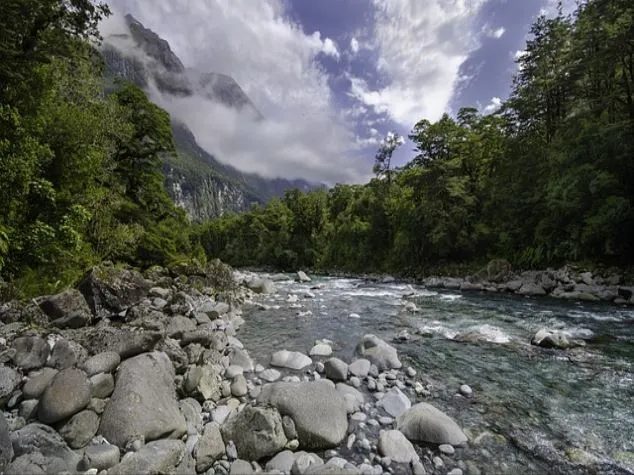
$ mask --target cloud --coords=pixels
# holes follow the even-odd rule
[[[269,177],[303,178],[331,183],[338,181],[355,182],[366,178],[367,163],[360,159],[354,120],[343,118],[339,112],[328,83],[328,76],[315,58],[323,53],[337,59],[339,51],[335,42],[317,32],[307,34],[286,15],[284,0],[185,0],[166,2],[151,0],[112,0],[112,7],[123,13],[130,12],[146,26],[168,41],[185,66],[200,71],[210,71],[227,74],[236,80],[266,119],[256,124],[237,112],[199,97],[187,99],[160,96],[155,90],[153,97],[175,117],[187,124],[203,147],[222,161],[243,170]]]
[[[503,36],[506,30],[504,27],[500,27],[496,29],[491,28],[487,27],[484,31],[484,34],[490,38],[499,39]]]
[[[351,77],[350,94],[379,113],[386,113],[396,122],[408,128],[424,117],[437,121],[446,110],[458,81],[460,68],[471,52],[479,48],[473,22],[485,0],[463,0],[450,3],[442,0],[373,0],[375,11],[375,44],[379,57],[378,63],[379,71],[390,77],[387,85],[373,87],[363,79]]]
[[[488,105],[484,107],[483,112],[486,115],[491,114],[495,112],[501,107],[502,103],[502,102],[501,98],[497,97],[493,97]]]
[[[359,42],[354,36],[350,41],[350,49],[353,54],[357,54],[359,52],[360,44],[359,46]]]

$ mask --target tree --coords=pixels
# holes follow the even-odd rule
[[[402,137],[392,132],[388,132],[387,136],[383,140],[379,148],[375,157],[375,164],[372,171],[377,175],[378,178],[385,177],[391,186],[392,180],[392,174],[391,161],[393,154],[398,147],[404,143],[404,141]]]

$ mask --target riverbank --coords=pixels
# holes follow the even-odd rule
[[[318,341],[307,355],[281,348],[270,356],[270,367],[255,362],[236,335],[244,323],[242,306],[275,289],[270,282],[253,275],[242,275],[216,263],[209,271],[154,268],[145,273],[104,265],[92,269],[76,287],[53,296],[44,296],[24,305],[13,301],[0,305],[0,406],[0,471],[9,474],[65,472],[90,474],[161,473],[239,474],[265,471],[269,473],[424,473],[437,467],[440,459],[456,475],[467,467],[453,456],[456,447],[467,443],[467,437],[450,417],[426,403],[412,405],[411,398],[425,394],[425,387],[412,368],[404,368],[394,347],[372,335],[362,337],[354,362],[330,357],[332,341]],[[363,454],[362,461],[352,462],[343,455],[353,449]]]

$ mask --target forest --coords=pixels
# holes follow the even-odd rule
[[[518,268],[541,268],[569,262],[605,263],[629,267],[634,259],[634,4],[629,0],[587,0],[573,14],[539,18],[533,25],[508,99],[494,114],[481,115],[476,108],[464,107],[455,116],[445,115],[436,122],[420,119],[409,135],[416,148],[408,164],[394,168],[390,159],[403,140],[394,134],[386,137],[375,158],[375,178],[366,185],[341,185],[305,193],[295,190],[242,214],[229,214],[205,223],[192,223],[169,199],[161,164],[174,150],[169,114],[150,102],[142,90],[122,82],[110,94],[105,93],[97,23],[110,13],[106,5],[88,0],[3,0],[0,8],[0,76],[0,292],[6,297],[23,297],[55,291],[76,281],[90,266],[108,259],[142,268],[193,259],[200,262],[217,257],[233,265],[293,270],[304,268],[350,272],[389,272],[401,275],[420,275],[433,268],[505,258]]]
[[[541,15],[532,26],[525,51],[518,59],[518,69],[508,98],[496,113],[482,116],[475,108],[463,107],[454,118],[446,114],[435,123],[422,118],[408,135],[415,145],[414,155],[404,167],[391,167],[392,153],[404,140],[389,134],[375,156],[375,179],[363,186],[339,185],[330,190],[305,193],[289,190],[285,197],[241,215],[229,215],[203,225],[196,232],[207,253],[239,266],[267,266],[283,269],[308,268],[349,272],[386,272],[414,276],[442,267],[484,262],[491,258],[505,258],[518,268],[543,268],[571,262],[631,266],[634,253],[634,4],[629,0],[587,0],[571,16],[560,13],[552,19]]]

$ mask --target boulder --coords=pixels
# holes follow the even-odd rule
[[[166,333],[168,337],[177,339],[181,338],[183,334],[189,331],[195,330],[197,326],[196,322],[186,317],[179,315],[177,315],[170,318],[167,325],[166,329]]]
[[[208,364],[203,366],[193,366],[189,368],[184,378],[183,388],[187,394],[194,394],[202,396],[203,400],[209,400],[218,401],[222,397],[220,385],[221,379],[219,372],[213,367]]]
[[[117,446],[108,444],[103,444],[99,445],[91,445],[85,448],[83,464],[88,469],[93,468],[99,470],[107,470],[120,462],[120,450]]]
[[[521,286],[517,292],[519,295],[530,296],[545,296],[547,293],[542,286],[532,282],[524,282]]]
[[[310,356],[330,356],[332,353],[332,349],[330,345],[324,344],[315,344],[311,349],[309,353]]]
[[[150,285],[139,272],[107,265],[100,265],[92,268],[79,283],[78,288],[85,298],[94,315],[101,318],[120,313],[143,300],[148,294]]]
[[[253,361],[246,350],[241,348],[234,348],[231,353],[230,364],[235,365],[242,367],[245,372],[253,372],[255,368],[254,362]]]
[[[222,457],[225,453],[225,445],[218,424],[212,422],[205,425],[203,433],[194,449],[194,456],[196,460],[196,471],[200,473],[204,472],[211,468],[214,462]]]
[[[360,410],[365,401],[363,394],[355,388],[344,383],[337,383],[336,390],[343,396],[346,403],[346,411],[350,414],[354,413]]]
[[[15,351],[13,358],[13,363],[18,367],[26,371],[43,367],[46,362],[50,352],[50,348],[46,340],[37,336],[26,336],[16,338],[13,342],[12,346]]]
[[[398,388],[394,387],[387,392],[383,398],[376,404],[380,406],[391,416],[397,418],[409,409],[411,408],[411,402],[407,396]]]
[[[27,425],[21,429],[11,433],[11,439],[15,457],[31,454],[40,454],[46,457],[54,457],[63,461],[63,470],[74,472],[80,460],[80,456],[70,449],[60,435],[52,428],[46,425],[35,423]]]
[[[343,396],[335,389],[333,384],[327,380],[322,380],[311,382],[289,383],[274,383],[265,385],[257,399],[258,403],[269,404],[277,408],[282,415],[288,415],[294,421],[299,437],[300,446],[312,450],[332,448],[340,444],[346,435],[348,424],[347,417],[346,402]]]
[[[250,462],[242,459],[237,459],[232,462],[230,468],[229,475],[248,475],[256,473]]]
[[[80,328],[90,324],[92,320],[92,316],[91,311],[84,297],[80,291],[76,289],[70,289],[53,296],[46,297],[39,301],[39,305],[42,310],[51,320],[53,326],[61,329],[66,328]]]
[[[265,279],[260,278],[256,278],[247,282],[247,287],[251,290],[257,293],[264,294],[270,294],[275,292],[275,287],[272,281]]]
[[[73,367],[82,359],[86,360],[87,352],[81,345],[61,338],[55,342],[52,351],[48,360],[46,366],[60,370]]]
[[[296,273],[296,281],[302,283],[311,282],[311,278],[303,271],[302,272],[301,270]]]
[[[12,368],[2,365],[0,368],[0,405],[2,405],[4,401],[8,399],[16,388],[20,385],[22,379],[20,374]]]
[[[163,335],[159,332],[126,328],[106,327],[97,327],[88,329],[81,334],[74,338],[94,355],[105,352],[115,352],[123,359],[129,358],[144,353],[152,351],[161,339]]]
[[[122,362],[117,373],[115,389],[103,413],[99,431],[107,440],[122,448],[129,442],[141,438],[147,442],[161,438],[178,438],[185,434],[187,429],[186,422],[180,411],[176,397],[174,383],[175,373],[171,362],[165,353],[154,352],[137,356]]]
[[[91,394],[93,398],[104,399],[110,396],[114,390],[114,377],[109,373],[100,373],[93,376],[89,379],[91,388]]]
[[[177,468],[185,456],[186,448],[184,443],[180,440],[166,439],[151,442],[146,445],[136,452],[129,452],[125,454],[120,463],[116,465],[108,470],[108,475],[127,475],[132,474],[145,475],[175,473],[179,473]]]
[[[368,360],[377,366],[379,370],[400,369],[402,365],[398,358],[396,349],[374,335],[369,334],[364,336],[356,348],[356,354]]]
[[[114,372],[121,362],[121,358],[117,352],[111,351],[108,351],[99,353],[87,359],[81,366],[89,377],[101,373],[110,373]]]
[[[0,410],[0,473],[3,473],[8,465],[9,465],[13,458],[14,452],[7,422],[3,412]]]
[[[401,415],[397,420],[397,429],[401,431],[410,441],[423,442],[438,444],[450,444],[456,446],[464,445],[467,441],[467,438],[455,421],[438,409],[427,403],[418,403]]]
[[[327,378],[336,381],[343,381],[347,380],[348,374],[348,366],[345,362],[338,358],[331,358],[324,362],[325,373]]]
[[[69,368],[61,371],[54,376],[50,384],[43,393],[38,406],[38,416],[39,420],[45,423],[50,424],[61,421],[74,415],[86,407],[90,402],[91,396],[90,383],[84,372],[75,368]]]
[[[285,450],[280,452],[268,461],[265,466],[266,471],[272,471],[276,470],[285,473],[290,473],[292,467],[295,460],[295,454],[289,450]]]
[[[18,457],[9,465],[4,473],[6,475],[40,475],[62,473],[70,473],[70,467],[66,461],[56,456],[52,455],[46,456],[38,452],[32,452]]]
[[[387,430],[381,432],[379,437],[378,446],[379,453],[385,457],[389,457],[393,462],[400,463],[406,463],[408,464],[415,460],[419,459],[414,447],[404,434],[398,430]]]
[[[296,370],[300,370],[309,365],[312,364],[311,358],[299,352],[293,352],[286,350],[281,350],[276,352],[272,355],[271,364],[273,366],[286,368]]]
[[[371,362],[363,357],[352,362],[348,367],[349,373],[352,375],[362,379],[368,376],[369,371],[371,366]]]
[[[273,408],[246,406],[242,411],[229,417],[221,427],[222,436],[225,441],[233,440],[240,458],[250,460],[257,460],[274,455],[283,449],[287,442],[282,423],[282,418],[279,412]]]
[[[540,329],[531,340],[531,344],[547,348],[567,349],[573,346],[566,336],[566,335],[561,332],[555,331],[550,331],[546,329]]]
[[[281,377],[281,373],[277,370],[270,368],[263,371],[259,374],[259,377],[263,380],[267,382],[273,382],[277,380]]]
[[[71,419],[58,429],[58,432],[72,449],[78,449],[84,447],[89,444],[92,438],[96,435],[99,425],[99,416],[94,412],[90,410],[84,410],[74,415]]]

